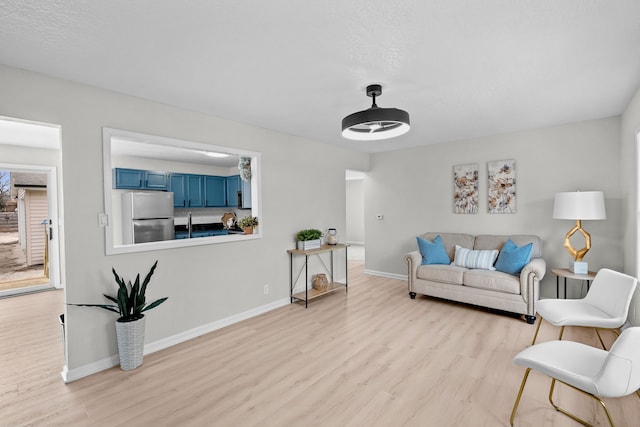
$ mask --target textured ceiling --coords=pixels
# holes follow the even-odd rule
[[[364,0],[284,1],[193,0],[186,2],[162,0],[40,0],[0,0],[0,63],[71,80],[324,142],[371,152],[438,143],[604,117],[620,115],[640,84],[640,0]],[[411,113],[412,129],[408,134],[392,140],[371,142],[350,142],[340,136],[340,122],[344,116],[371,106],[364,88],[372,82],[384,85],[378,106],[402,108]]]

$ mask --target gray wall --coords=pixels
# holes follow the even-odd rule
[[[640,90],[638,90],[630,102],[621,120],[621,159],[620,163],[622,172],[621,187],[623,205],[621,225],[624,231],[624,265],[627,272],[637,277],[638,273],[638,230],[637,226],[638,218],[638,145],[637,136],[640,131]],[[633,325],[640,326],[640,289],[637,289],[630,309],[629,318]]]
[[[620,159],[620,118],[603,119],[548,128],[373,155],[365,183],[366,271],[406,275],[406,266],[402,260],[404,253],[417,249],[415,237],[427,231],[456,232],[474,234],[537,234],[543,239],[548,271],[543,284],[542,295],[555,295],[555,280],[549,269],[567,266],[571,258],[563,246],[564,235],[576,223],[552,219],[553,199],[556,192],[581,190],[603,190],[606,198],[607,221],[585,221],[583,225],[592,235],[592,248],[585,258],[592,271],[604,266],[616,269],[623,268],[623,253],[621,220]],[[516,159],[518,200],[516,214],[487,214],[487,161]],[[480,174],[480,208],[478,214],[454,214],[452,199],[452,169],[455,164],[478,163]],[[384,221],[375,220],[376,213],[384,213]]]
[[[562,246],[565,233],[574,225],[570,221],[551,219],[553,196],[557,191],[604,190],[607,207],[607,220],[584,222],[593,239],[593,247],[585,259],[593,271],[605,266],[636,274],[636,153],[634,132],[640,127],[640,96],[636,95],[622,118],[612,118],[373,155],[353,152],[286,135],[19,70],[0,66],[0,115],[62,125],[62,162],[51,159],[51,164],[61,164],[62,234],[67,253],[63,264],[66,302],[102,302],[101,293],[114,291],[110,270],[113,265],[126,278],[147,270],[156,258],[160,262],[149,291],[149,298],[169,296],[169,301],[148,314],[146,342],[155,342],[288,298],[288,250],[294,246],[293,236],[298,229],[310,228],[347,230],[345,169],[369,171],[364,181],[364,219],[368,271],[401,276],[407,273],[401,256],[416,248],[415,236],[426,231],[453,231],[469,233],[536,234],[542,237],[548,269],[567,266],[570,258]],[[102,126],[262,152],[262,239],[248,241],[111,256],[105,256],[104,231],[98,225],[97,214],[103,211],[102,176]],[[117,354],[113,316],[102,311],[76,307],[67,309],[68,369],[79,369]],[[486,161],[516,159],[518,186],[517,214],[508,215],[488,215],[486,201]],[[477,161],[480,169],[480,213],[473,215],[452,214],[452,166]],[[29,164],[29,155],[19,149],[3,150],[3,162]],[[555,281],[549,272],[543,283],[543,295],[555,294]],[[271,293],[263,295],[263,285],[270,284]],[[386,217],[380,221],[374,218],[378,212]]]
[[[324,230],[330,226],[345,230],[345,169],[368,170],[369,156],[303,139],[90,87],[46,77],[33,73],[0,66],[0,115],[62,125],[62,185],[66,255],[65,300],[74,303],[103,303],[102,293],[112,293],[114,288],[111,266],[128,279],[140,272],[144,274],[156,259],[160,261],[148,292],[148,298],[169,297],[167,302],[147,315],[146,344],[157,342],[275,302],[289,300],[289,260],[286,250],[294,247],[294,235],[300,229],[313,227]],[[109,127],[185,140],[262,152],[262,239],[140,253],[106,256],[104,230],[98,226],[98,213],[103,212],[102,151],[102,127]],[[103,310],[78,307],[67,307],[67,369],[80,371],[117,354],[114,323],[115,316]],[[264,296],[263,287],[270,284],[270,293]],[[2,162],[12,162],[11,158],[3,157]]]

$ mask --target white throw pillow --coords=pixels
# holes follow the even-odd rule
[[[454,265],[472,269],[480,269],[495,270],[494,264],[498,256],[499,250],[473,250],[456,245],[455,250],[455,254]]]

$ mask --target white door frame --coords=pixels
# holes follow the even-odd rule
[[[61,227],[59,227],[58,206],[57,171],[55,166],[29,165],[6,163],[0,163],[0,170],[5,170],[21,172],[46,172],[47,176],[47,187],[48,213],[50,221],[51,238],[48,242],[49,248],[49,284],[37,286],[30,286],[29,290],[47,289],[52,287],[61,288],[60,272],[59,235]],[[9,290],[5,291],[0,291],[0,296],[10,295],[17,292],[15,290]]]
[[[634,222],[636,235],[635,267],[636,277],[640,277],[640,130],[636,130],[636,142],[635,147],[636,151],[635,174],[635,201],[636,201]]]

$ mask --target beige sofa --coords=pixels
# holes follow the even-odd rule
[[[546,264],[542,258],[542,242],[538,236],[520,235],[507,236],[481,235],[476,236],[465,234],[443,233],[429,232],[420,237],[430,241],[440,235],[450,259],[454,260],[456,245],[466,248],[477,250],[500,249],[509,238],[519,247],[533,242],[530,262],[523,268],[519,276],[497,271],[478,269],[469,269],[453,265],[438,264],[434,265],[422,265],[422,256],[418,250],[410,252],[404,258],[408,266],[408,288],[411,299],[415,299],[416,293],[514,313],[523,314],[528,324],[535,324],[536,306],[539,296],[539,284],[546,272]]]

